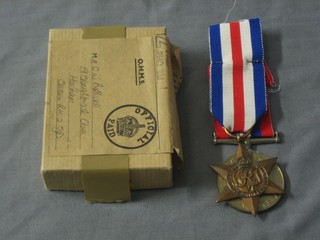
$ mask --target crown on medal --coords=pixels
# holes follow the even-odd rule
[[[240,159],[238,159],[237,163],[243,167],[250,167],[252,163],[252,161],[249,157],[245,156],[241,157]]]
[[[117,121],[117,135],[131,138],[132,137],[138,132],[139,128],[143,128],[146,126],[142,124],[141,124],[133,117],[129,115],[126,116],[121,118],[118,118]]]

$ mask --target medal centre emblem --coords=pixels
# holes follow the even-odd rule
[[[234,192],[238,192],[240,198],[250,198],[258,196],[262,194],[266,189],[268,185],[268,173],[265,168],[261,166],[256,162],[252,160],[248,157],[241,157],[237,162],[232,165],[228,172],[227,177],[227,184],[230,189]]]

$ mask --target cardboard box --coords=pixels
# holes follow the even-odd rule
[[[144,189],[167,188],[172,186],[172,164],[173,154],[177,155],[178,166],[182,166],[183,160],[175,95],[180,85],[182,77],[179,49],[170,43],[163,27],[141,28],[117,27],[92,27],[79,29],[51,29],[49,36],[48,63],[45,107],[43,147],[41,171],[46,189],[53,190],[85,191],[86,200],[92,202],[113,202],[130,200],[130,189]]]

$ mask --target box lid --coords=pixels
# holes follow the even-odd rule
[[[152,154],[171,153],[175,150],[179,157],[179,165],[182,166],[182,156],[178,117],[175,100],[175,92],[178,88],[182,79],[181,68],[178,48],[171,45],[165,34],[165,28],[92,27],[79,29],[50,29],[45,116],[43,155],[48,157],[57,156],[88,156],[105,155]]]

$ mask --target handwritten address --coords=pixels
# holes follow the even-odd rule
[[[94,108],[102,108],[101,100],[104,90],[104,86],[101,82],[99,59],[99,53],[91,53],[88,60],[89,64],[83,64],[79,66],[79,72],[70,72],[64,77],[60,77],[56,79],[56,98],[55,127],[52,128],[52,132],[55,134],[56,146],[58,140],[63,138],[66,135],[68,135],[67,140],[69,145],[69,135],[70,129],[75,127],[74,123],[70,123],[69,115],[72,108],[74,109],[78,105],[79,119],[78,117],[80,140],[79,146],[81,149],[81,135],[93,135],[93,128]]]

